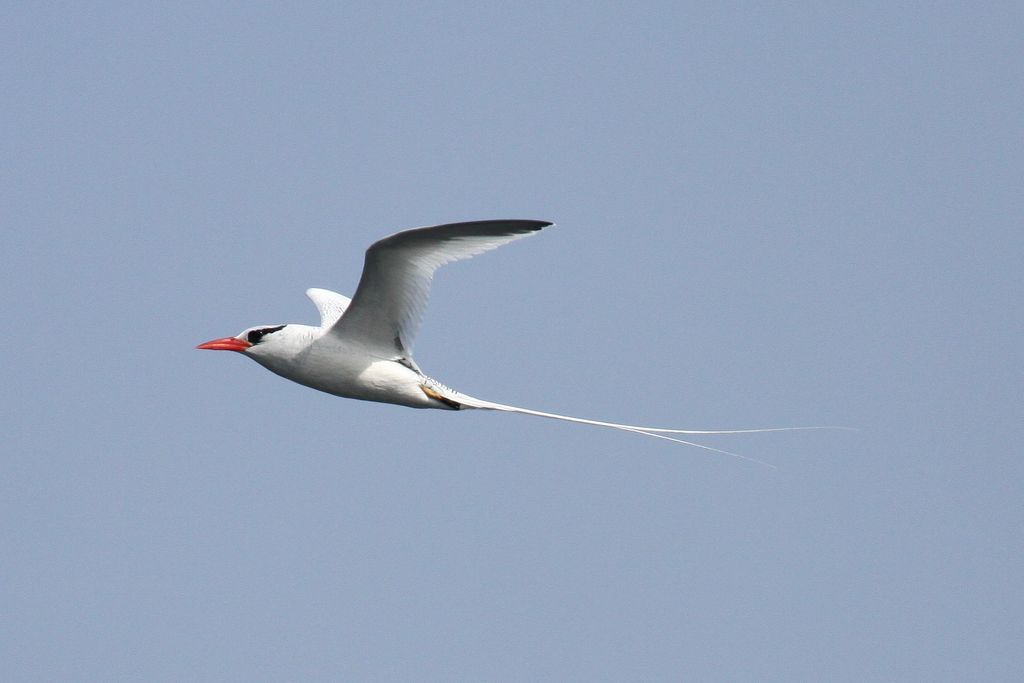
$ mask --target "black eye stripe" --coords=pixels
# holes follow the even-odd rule
[[[247,335],[247,340],[252,344],[259,343],[264,336],[283,329],[286,325],[281,325],[275,327],[263,328],[255,330],[251,330]]]

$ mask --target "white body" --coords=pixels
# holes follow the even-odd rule
[[[310,326],[290,324],[274,336],[289,330],[295,344],[278,344],[272,353],[261,353],[258,345],[246,354],[272,372],[298,383],[327,393],[347,398],[397,404],[415,408],[434,408],[453,409],[449,405],[428,396],[421,388],[426,383],[436,383],[421,373],[395,360],[379,358],[357,343],[334,337],[324,329]]]

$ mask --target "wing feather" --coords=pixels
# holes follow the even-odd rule
[[[536,232],[552,224],[546,221],[524,220],[489,220],[450,224],[406,230],[379,240],[367,250],[361,279],[350,305],[331,329],[331,333],[350,342],[357,342],[369,351],[387,357],[398,355],[410,356],[414,338],[427,303],[433,274],[442,265],[471,257]]]
[[[306,290],[306,294],[318,309],[321,319],[321,328],[331,328],[346,310],[351,301],[348,297],[329,290],[318,288],[311,288]]]

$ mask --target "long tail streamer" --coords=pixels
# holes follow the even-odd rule
[[[735,457],[774,469],[775,465],[733,452],[670,436],[667,434],[698,435],[748,434],[758,433],[827,430],[847,430],[851,428],[828,426],[791,427],[721,430],[696,430],[649,427],[601,421],[552,413],[502,404],[475,398],[446,388],[451,395],[451,399],[465,407],[516,413],[607,428],[636,433]]]

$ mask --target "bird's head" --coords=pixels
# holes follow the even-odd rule
[[[280,355],[292,345],[291,335],[287,331],[288,325],[277,325],[275,326],[259,326],[248,328],[235,336],[216,339],[198,345],[196,349],[217,350],[224,350],[240,352],[253,357],[258,360],[261,356],[269,356]]]

